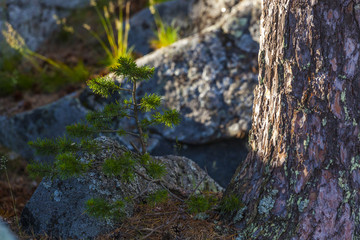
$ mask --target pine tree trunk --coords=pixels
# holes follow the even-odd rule
[[[260,72],[258,85],[255,91],[252,131],[249,142],[251,150],[245,162],[238,169],[225,194],[237,194],[247,207],[236,215],[237,226],[245,239],[360,239],[360,63],[360,0],[263,0],[261,27],[261,43],[259,57]]]

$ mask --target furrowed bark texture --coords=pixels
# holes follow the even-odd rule
[[[360,42],[360,0],[264,0],[261,24],[261,43],[259,57],[260,70],[259,83],[255,91],[252,132],[249,140],[251,151],[244,164],[239,167],[225,195],[237,194],[247,206],[233,217],[244,239],[360,239],[360,70],[359,66]]]

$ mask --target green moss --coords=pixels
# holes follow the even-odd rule
[[[258,212],[261,214],[268,215],[271,210],[274,206],[275,200],[271,197],[273,196],[268,196],[261,199],[261,200],[258,207]]]
[[[287,201],[287,207],[291,207],[293,205],[294,201],[294,199],[295,199],[293,194],[292,193]]]
[[[322,126],[326,126],[327,122],[326,116],[323,120],[322,118]]]
[[[87,201],[86,202],[86,211],[89,215],[97,218],[108,219],[121,219],[125,217],[126,215],[125,208],[126,206],[124,201],[120,200],[115,201],[111,203],[99,198],[92,198]]]
[[[349,121],[350,119],[349,113],[347,108],[348,107],[344,106],[345,118],[346,121]]]
[[[310,137],[308,134],[306,140],[304,140],[304,145],[305,151],[306,151],[310,141]]]
[[[244,215],[243,215],[245,211],[246,209],[247,211],[247,207],[246,206],[244,207],[237,211],[237,212],[233,220],[235,223],[241,221],[243,219]]]
[[[351,172],[357,169],[360,169],[360,165],[359,160],[360,160],[360,156],[355,156],[357,157],[352,157],[351,160],[351,168],[350,172]]]
[[[303,212],[306,207],[308,206],[309,200],[307,199],[302,200],[302,198],[300,197],[297,202],[299,212]]]
[[[196,214],[194,217],[195,220],[205,220],[209,218],[209,215],[203,212]]]
[[[244,234],[242,233],[241,233],[234,239],[237,240],[246,240],[246,238]]]
[[[339,79],[340,78],[344,80],[346,80],[348,78],[344,75],[339,75]]]
[[[195,196],[191,196],[186,202],[188,209],[190,213],[194,213],[196,214],[205,212],[209,210],[216,204],[216,200],[213,196],[197,195]]]
[[[353,126],[357,126],[358,124],[354,118],[353,120],[353,124],[352,122]]]
[[[345,90],[341,92],[341,100],[344,104],[346,101],[346,87]]]
[[[232,213],[237,211],[245,207],[245,206],[241,201],[238,196],[232,194],[228,196],[225,196],[222,200],[220,204],[220,209],[222,213]]]
[[[338,183],[339,187],[343,190],[344,194],[344,203],[347,203],[349,200],[351,196],[351,194],[350,189],[348,185],[347,180],[344,176],[345,176],[345,172],[344,171],[340,171],[339,173],[340,177],[338,179]]]
[[[307,65],[304,65],[302,69],[305,70],[307,70],[311,65],[310,61],[309,63],[305,64]]]
[[[329,169],[329,168],[332,164],[333,163],[333,159],[330,159],[328,164],[325,168],[325,169]]]
[[[291,173],[290,180],[290,185],[294,185],[296,182],[296,178],[297,174],[296,176],[296,171],[294,169],[290,169]],[[295,174],[295,177],[292,176],[294,176]]]
[[[155,204],[166,202],[168,199],[168,194],[167,190],[163,189],[161,190],[159,190],[151,194],[147,197],[147,203],[153,206],[157,205]]]

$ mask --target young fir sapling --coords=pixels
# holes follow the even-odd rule
[[[147,66],[138,67],[133,59],[125,57],[119,57],[117,65],[110,69],[117,76],[123,77],[131,86],[131,88],[123,88],[120,84],[116,83],[108,76],[95,78],[88,81],[88,85],[94,93],[98,94],[106,98],[117,92],[119,93],[124,92],[130,93],[131,97],[126,99],[121,102],[117,101],[109,104],[101,111],[97,111],[89,112],[86,117],[86,121],[66,127],[67,136],[61,137],[54,140],[44,139],[39,139],[34,142],[29,143],[36,150],[38,154],[49,155],[56,155],[54,163],[33,163],[28,166],[29,172],[36,175],[65,179],[70,177],[79,176],[98,166],[100,164],[93,161],[87,162],[82,162],[78,157],[79,152],[97,152],[100,148],[94,138],[98,133],[115,133],[119,135],[130,135],[138,138],[140,145],[140,150],[135,144],[131,142],[136,152],[128,150],[123,153],[121,157],[112,157],[104,160],[100,165],[104,174],[111,177],[118,177],[124,181],[132,181],[137,174],[149,181],[160,178],[166,173],[165,166],[161,163],[151,158],[146,149],[148,136],[147,131],[150,126],[159,124],[163,124],[168,127],[172,127],[180,123],[180,114],[175,110],[158,110],[161,106],[161,97],[156,94],[147,94],[140,98],[137,95],[137,87],[139,82],[150,79],[154,73],[154,69]],[[120,214],[125,205],[123,201],[119,200],[113,203],[108,203],[104,200],[100,199],[90,199],[87,203],[87,212],[91,215],[99,217],[119,217],[125,214]],[[115,119],[121,119],[123,118],[134,119],[135,121],[137,132],[132,132],[121,128],[117,129],[112,129],[112,124]],[[155,195],[154,200],[161,199],[165,199],[164,192]],[[150,113],[150,117],[141,119],[140,112],[145,113]],[[147,176],[137,170],[142,166],[146,171]]]

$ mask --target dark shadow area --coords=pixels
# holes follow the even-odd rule
[[[247,138],[245,139],[232,139],[206,144],[198,145],[178,144],[175,142],[163,142],[156,147],[151,153],[153,155],[179,155],[187,157],[194,161],[202,168],[206,170],[211,177],[219,183],[222,187],[226,187],[229,183],[239,164],[243,162],[247,156],[248,152],[247,145]]]

